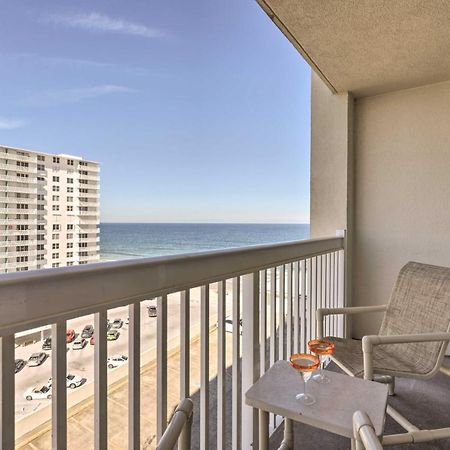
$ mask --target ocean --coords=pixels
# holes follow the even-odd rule
[[[234,224],[150,223],[101,223],[100,228],[100,255],[102,260],[112,260],[177,254],[218,249],[240,247],[252,245],[274,243],[306,239],[310,237],[310,229],[309,224]]]

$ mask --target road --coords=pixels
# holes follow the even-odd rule
[[[15,377],[16,384],[15,389],[15,406],[16,420],[31,413],[48,404],[50,400],[38,400],[26,401],[23,394],[29,387],[40,387],[47,382],[51,374],[51,351],[45,351],[50,355],[42,365],[37,367],[31,367],[25,366]],[[94,346],[88,344],[83,350],[73,350],[72,344],[68,344],[67,362],[68,372],[86,378],[92,387],[93,394],[94,359]],[[148,317],[147,307],[153,301],[142,301],[141,306],[141,350],[145,351],[156,348],[156,317]],[[168,341],[179,336],[180,324],[180,299],[178,293],[168,296]],[[128,355],[128,328],[125,324],[120,330],[120,338],[115,341],[108,341],[108,356],[123,355]],[[198,325],[200,321],[200,288],[191,289],[191,327]],[[32,353],[42,351],[42,340],[33,344],[16,348],[16,357],[27,361]],[[86,324],[94,324],[93,314],[68,321],[67,328],[73,328],[76,333],[80,333]],[[117,318],[124,320],[128,317],[128,307],[121,307],[108,311],[108,317],[111,321]],[[210,291],[210,313],[212,317],[217,315],[217,292],[216,285],[212,285]],[[227,287],[227,309],[231,308],[231,288]],[[116,369],[108,369],[109,372]]]

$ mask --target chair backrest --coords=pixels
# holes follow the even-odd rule
[[[180,403],[174,412],[167,428],[157,445],[157,450],[173,450],[178,442],[178,450],[189,450],[191,447],[191,431],[193,408],[193,403],[191,399],[185,398]]]
[[[379,335],[397,335],[445,332],[449,331],[450,317],[450,268],[436,266],[414,262],[409,262],[401,269],[389,302],[380,330]],[[445,351],[444,342],[430,342],[428,343],[419,343],[397,344],[390,347],[390,351],[397,353],[400,358],[409,361],[417,367],[420,373],[427,374],[436,368],[439,358],[443,357]]]

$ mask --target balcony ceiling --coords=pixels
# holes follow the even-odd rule
[[[333,91],[340,93],[350,91],[357,97],[367,96],[444,81],[450,79],[450,2],[446,0],[357,0],[256,0],[265,11]]]

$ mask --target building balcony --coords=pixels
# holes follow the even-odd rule
[[[90,414],[79,400],[89,398],[94,378],[97,387],[93,396],[95,419],[91,437],[107,442],[106,425],[112,430],[125,425],[119,422],[129,416],[129,432],[144,442],[162,434],[167,424],[169,414],[178,398],[188,396],[199,399],[194,421],[200,429],[200,440],[207,443],[204,448],[215,448],[218,433],[228,429],[230,439],[241,440],[245,449],[252,430],[243,425],[253,411],[242,400],[251,380],[260,374],[253,362],[256,358],[262,361],[262,367],[299,349],[304,349],[308,339],[315,336],[315,305],[344,306],[344,241],[341,237],[166,257],[67,267],[47,271],[0,276],[0,296],[9,315],[0,316],[0,331],[3,341],[2,379],[5,386],[14,381],[14,355],[14,333],[56,322],[52,329],[52,355],[59,363],[52,364],[53,398],[45,402],[2,434],[4,449],[12,448],[8,443],[34,441],[29,429],[39,425],[57,440],[59,448],[65,448],[68,417],[72,417],[71,407]],[[67,361],[72,355],[66,351],[66,320],[93,313],[96,332],[94,374],[75,396],[66,390]],[[129,324],[128,363],[121,369],[107,374],[106,358],[107,354],[106,325],[107,309],[128,307]],[[155,297],[159,316],[154,323],[157,328],[153,350],[140,353],[140,310],[146,311],[146,299]],[[157,359],[159,368],[153,383],[157,391],[152,395],[158,412],[142,430],[140,424],[147,408],[140,401],[140,380]],[[130,415],[109,416],[106,412],[108,405],[108,381],[128,382]],[[3,389],[2,412],[4,420],[15,423],[15,390]],[[225,330],[225,319],[229,314],[237,324],[242,319],[242,336],[237,332],[227,337]],[[168,336],[168,324],[175,316],[179,321],[178,337]],[[208,420],[208,416],[224,408],[230,408],[216,423]],[[177,370],[169,372],[169,360],[181,350],[182,357],[173,367]],[[342,334],[344,329],[342,319],[328,324]],[[213,348],[220,364],[217,371],[216,360],[208,359]],[[212,396],[217,381],[225,389]],[[235,385],[230,403],[224,393]],[[16,293],[22,292],[20,309],[16,303]],[[99,255],[90,255],[79,260],[95,260]],[[80,441],[70,441],[73,448],[80,448]],[[320,280],[328,289],[316,289]],[[128,447],[124,433],[121,448]],[[2,264],[0,269],[11,269],[11,264]],[[282,314],[276,318],[274,304]],[[70,439],[80,439],[75,434],[70,433]],[[178,306],[172,311],[173,298]],[[269,319],[270,327],[262,326]],[[210,373],[216,374],[210,383]],[[234,419],[226,424],[227,416]]]
[[[37,187],[14,186],[8,185],[9,186],[4,185],[0,185],[0,192],[22,193],[26,193],[37,194]]]
[[[27,209],[9,208],[0,208],[0,214],[31,214],[33,215],[38,214],[38,210],[36,209]]]
[[[10,204],[28,204],[33,203],[37,200],[33,197],[29,198],[20,198],[9,196],[4,196],[0,195],[0,205],[1,203]]]
[[[16,164],[6,164],[2,162],[0,162],[0,169],[10,171],[19,172],[23,172],[27,173],[36,174],[37,168],[35,165],[29,166],[27,167],[19,166]]]
[[[81,216],[95,216],[95,217],[99,216],[99,211],[97,210],[89,210],[87,211],[80,211],[77,213]]]
[[[36,184],[38,182],[37,181],[36,177],[22,177],[0,174],[0,180],[2,181],[6,181],[18,183],[32,184]]]
[[[17,246],[24,245],[31,246],[35,246],[40,243],[44,245],[45,241],[39,241],[35,239],[30,239],[28,240],[24,240],[20,241],[16,240],[0,240],[0,248],[14,248]]]
[[[79,174],[79,179],[82,180],[95,181],[93,182],[99,183],[99,175],[89,175]]]
[[[37,222],[36,218],[22,219],[18,219],[9,218],[5,219],[0,219],[0,225],[10,225],[8,224],[15,225],[21,225],[36,224]]]
[[[12,153],[10,153],[0,152],[0,162],[2,162],[2,159],[6,160],[10,160],[27,162],[33,164],[37,163],[37,156],[33,154],[34,155],[28,156],[24,156]]]

